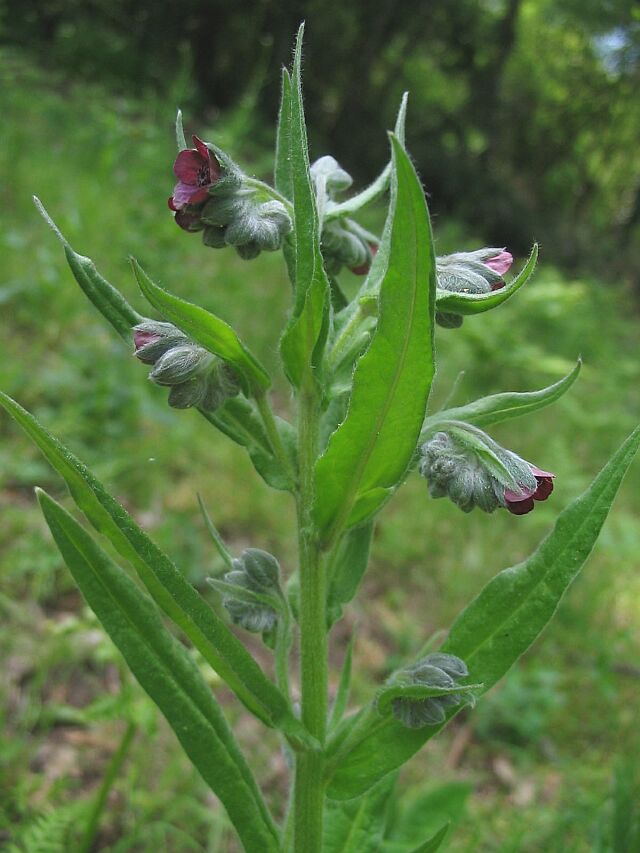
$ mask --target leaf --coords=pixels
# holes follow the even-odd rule
[[[521,416],[545,407],[559,399],[574,383],[580,372],[582,362],[579,358],[576,366],[567,376],[552,385],[537,391],[520,393],[516,392],[507,392],[486,397],[463,406],[443,410],[426,419],[423,430],[424,434],[431,433],[438,428],[438,422],[444,420],[462,421],[480,427],[485,427]]]
[[[0,402],[38,446],[51,465],[65,480],[73,498],[94,528],[108,539],[119,554],[130,562],[154,600],[183,631],[207,661],[236,694],[246,707],[267,725],[276,727],[296,738],[307,741],[309,736],[299,720],[294,717],[287,700],[279,690],[265,675],[244,646],[188,582],[183,575],[82,463],[65,447],[37,422],[35,418],[10,398],[0,392]]]
[[[275,188],[289,200],[293,200],[293,183],[291,165],[291,124],[292,120],[291,113],[291,79],[286,68],[282,68],[282,79],[281,98],[276,136],[276,145],[274,179]]]
[[[586,491],[561,513],[554,528],[532,556],[516,566],[503,571],[493,578],[457,619],[440,651],[458,656],[464,660],[474,681],[483,683],[482,693],[488,691],[530,646],[553,615],[564,593],[575,578],[592,550],[622,480],[640,445],[639,426],[614,455]],[[357,797],[386,775],[401,766],[447,723],[411,731],[390,717],[378,723],[373,714],[360,713],[357,718],[360,723],[356,737],[342,731],[329,765],[337,767],[329,783],[328,796],[338,799]],[[458,712],[454,709],[449,712],[449,719]]]
[[[530,278],[536,265],[538,254],[538,247],[535,243],[528,260],[524,268],[509,284],[502,288],[485,294],[469,294],[442,290],[438,289],[436,299],[436,307],[438,312],[449,313],[460,315],[471,315],[481,313],[496,307],[504,302],[516,293]]]
[[[467,801],[472,791],[472,787],[469,783],[448,782],[426,790],[421,786],[413,797],[407,791],[397,803],[398,807],[389,822],[383,853],[405,853],[431,849],[428,845],[442,842],[449,828],[456,825],[464,814]],[[425,837],[430,840],[419,843]]]
[[[155,606],[73,518],[44,492],[38,491],[40,506],[55,540],[80,590],[125,658],[134,675],[165,716],[186,752],[204,779],[224,805],[247,850],[259,852],[279,850],[277,832],[251,773],[219,708],[196,666],[183,646],[167,631]]]
[[[396,138],[392,137],[395,180],[389,214],[390,226],[384,230],[389,243],[389,261],[380,291],[380,318],[371,344],[356,366],[351,400],[346,418],[330,439],[327,449],[316,465],[316,502],[314,508],[315,521],[325,541],[331,541],[344,527],[356,524],[374,513],[403,478],[416,447],[434,372],[433,325],[435,274],[431,231],[424,193],[408,156]]]
[[[353,197],[341,203],[328,202],[325,218],[328,221],[338,218],[354,215],[364,207],[376,200],[389,188],[392,172],[392,161],[390,161],[381,173],[369,186]],[[402,145],[405,146],[405,128],[408,92],[404,92],[395,123],[394,133]]]
[[[346,532],[338,549],[335,562],[331,569],[327,602],[328,619],[331,625],[341,617],[343,606],[353,600],[368,564],[369,556],[374,527],[373,521]]]
[[[38,197],[34,196],[34,201],[39,211],[63,245],[68,264],[77,282],[91,302],[112,326],[121,338],[128,344],[132,343],[132,327],[146,319],[134,310],[116,288],[100,275],[91,259],[83,256],[74,251],[69,244],[45,209]]]
[[[435,853],[441,846],[448,832],[450,824],[446,822],[437,833],[428,840],[414,849],[411,853]]]
[[[320,249],[320,224],[310,172],[307,137],[302,97],[301,76],[302,45],[304,30],[304,23],[299,29],[295,50],[290,99],[291,114],[289,159],[290,165],[290,190],[294,208],[293,225],[293,241],[295,245],[295,302],[292,316],[281,339],[280,352],[287,377],[295,387],[300,387],[305,380],[312,379],[314,368],[319,364],[328,329],[329,315],[329,285]],[[283,82],[283,111],[286,115],[286,83]],[[283,131],[279,138],[283,146],[287,142]],[[287,170],[282,166],[280,173]]]
[[[202,308],[173,295],[154,284],[139,265],[135,259],[131,259],[133,270],[141,290],[151,305],[157,309],[161,314],[198,344],[236,368],[244,382],[244,390],[246,394],[267,389],[270,385],[270,379],[267,373],[238,337],[233,329],[224,321]]]
[[[325,819],[325,836],[323,840],[323,853],[377,853],[381,850],[389,803],[396,780],[394,776],[388,778],[358,799],[340,803],[334,802],[328,804]]]
[[[355,640],[355,633],[352,633],[345,652],[338,688],[331,712],[328,728],[332,730],[339,724],[343,717],[347,707],[350,690],[352,664],[353,648]]]
[[[278,459],[273,454],[270,442],[262,421],[250,401],[238,397],[227,400],[221,407],[212,412],[200,411],[208,421],[239,445],[245,447],[256,470],[268,485],[278,490],[289,491],[291,487],[291,480]],[[275,421],[282,443],[290,458],[294,469],[296,468],[297,441],[295,431],[288,422],[276,416]]]
[[[182,110],[178,108],[176,116],[175,127],[176,144],[178,152],[179,152],[188,148],[185,137],[183,126],[183,121]]]
[[[381,687],[376,696],[376,705],[378,712],[382,715],[390,713],[392,702],[396,699],[407,699],[420,700],[432,697],[454,694],[476,693],[480,691],[483,685],[479,684],[462,685],[456,684],[451,687],[442,687],[419,684],[410,684],[393,683]]]

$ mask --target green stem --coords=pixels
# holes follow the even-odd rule
[[[135,735],[137,727],[135,723],[129,722],[118,748],[114,754],[104,776],[91,811],[89,817],[83,838],[78,848],[78,853],[89,853],[92,849],[97,834],[99,822],[105,807],[108,795],[117,778]]]
[[[272,410],[265,393],[261,393],[255,397],[256,404],[261,417],[270,442],[273,453],[279,461],[290,480],[292,486],[296,483],[296,475],[291,461],[287,453],[278,430]]]
[[[328,704],[328,676],[326,614],[326,573],[324,563],[321,559],[312,518],[313,488],[313,472],[318,445],[319,406],[316,392],[311,383],[301,391],[299,416],[299,450],[300,480],[297,507],[298,511],[300,592],[300,677],[303,721],[309,731],[323,745],[325,740]],[[324,751],[305,751],[297,754],[296,761],[294,799],[294,848],[297,853],[320,853],[322,846],[323,807],[325,798],[323,775]]]

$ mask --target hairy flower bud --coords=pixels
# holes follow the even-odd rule
[[[148,376],[156,384],[170,387],[168,402],[171,407],[181,409],[197,406],[207,411],[214,410],[229,398],[238,394],[240,387],[234,371],[224,362],[191,340],[172,324],[148,320],[134,327],[135,354],[143,363],[154,365]]]
[[[239,558],[233,560],[234,570],[224,575],[225,582],[257,594],[282,597],[279,581],[280,572],[277,560],[271,555],[259,549],[246,549]],[[262,633],[272,631],[278,618],[276,610],[267,603],[253,602],[228,594],[223,597],[223,604],[233,623],[251,632]]]
[[[311,178],[318,193],[322,184],[329,198],[333,198],[338,193],[345,191],[352,185],[353,181],[352,177],[344,170],[332,156],[327,155],[320,158],[313,163],[310,168]]]
[[[507,508],[512,514],[523,515],[534,508],[534,501],[547,499],[553,489],[553,474],[543,471],[495,442],[480,430],[467,424],[452,422],[447,431],[438,432],[420,447],[420,473],[427,479],[430,495],[435,498],[446,496],[466,513],[477,507],[489,513],[500,507]]]
[[[437,284],[438,288],[452,292],[476,294],[482,294],[504,287],[505,282],[502,277],[509,269],[513,261],[512,255],[503,249],[491,248],[485,248],[472,252],[463,252],[437,258],[436,263]]]
[[[468,671],[464,661],[453,655],[442,653],[432,653],[417,663],[398,672],[387,682],[387,686],[403,688],[419,687],[434,688],[444,690],[453,690],[460,680],[468,676]],[[391,706],[393,716],[405,726],[415,729],[428,725],[437,725],[445,721],[447,710],[465,703],[471,704],[475,701],[472,693],[444,692],[442,694],[425,698],[401,697],[393,699]]]

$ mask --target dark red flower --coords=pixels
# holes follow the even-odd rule
[[[519,491],[513,490],[505,490],[504,496],[506,507],[512,514],[519,515],[526,514],[534,509],[534,501],[546,501],[554,489],[553,480],[556,476],[552,473],[544,471],[532,465],[530,465],[533,474],[536,480],[536,488],[522,487]]]
[[[351,272],[357,275],[367,275],[370,269],[371,265],[371,260],[369,260],[364,263],[356,267],[351,267]],[[368,245],[371,253],[371,259],[374,257],[378,250],[378,244],[370,242]]]
[[[219,162],[203,141],[193,134],[193,141],[195,148],[182,150],[176,158],[173,169],[178,181],[169,200],[169,208],[174,211],[181,211],[186,205],[196,205],[207,200],[208,196],[208,188],[214,184],[220,177],[221,171]]]

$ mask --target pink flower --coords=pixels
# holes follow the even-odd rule
[[[510,252],[503,250],[495,256],[483,261],[484,265],[499,275],[502,276],[509,270],[513,262],[513,257]],[[491,290],[494,291],[500,289],[505,286],[505,282],[501,280],[491,284]]]
[[[178,212],[188,205],[197,205],[207,200],[209,194],[208,190],[220,177],[221,172],[219,162],[202,140],[193,134],[193,141],[195,148],[181,151],[176,158],[173,169],[178,181],[168,203],[171,210]],[[187,223],[178,222],[183,228]]]
[[[159,341],[161,336],[152,332],[134,328],[134,344],[136,352],[146,345]]]
[[[546,501],[554,489],[553,480],[555,477],[554,473],[546,472],[528,463],[536,480],[536,488],[523,487],[519,490],[505,490],[504,496],[506,507],[512,514],[519,515],[526,514],[534,509],[534,501]]]

